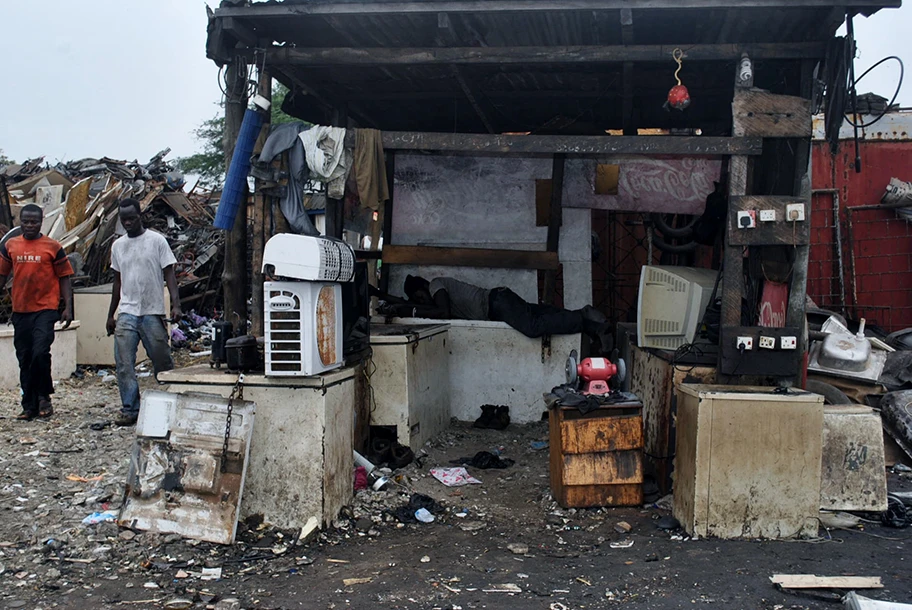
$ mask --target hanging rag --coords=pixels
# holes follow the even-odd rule
[[[389,198],[389,189],[387,181],[385,160],[380,131],[375,129],[358,129],[356,133],[356,143],[354,151],[353,169],[357,184],[357,189],[362,205],[375,211]]]
[[[319,232],[312,223],[303,203],[303,186],[310,176],[305,158],[303,143],[297,135],[302,131],[308,129],[301,121],[277,125],[267,138],[258,160],[258,164],[267,165],[284,152],[288,151],[288,161],[289,179],[285,195],[280,200],[280,208],[293,233],[319,237]]]
[[[334,199],[342,199],[344,192],[344,185],[352,164],[352,152],[344,147],[344,140],[346,132],[344,128],[321,126],[315,126],[308,130],[300,133],[299,137],[303,144],[308,166],[314,176],[327,184],[327,197]]]

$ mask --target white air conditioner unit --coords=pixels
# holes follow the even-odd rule
[[[342,366],[343,360],[343,330],[341,285],[337,283],[317,282],[264,282],[264,316],[267,376],[306,376],[315,375]]]
[[[262,270],[273,277],[309,281],[348,282],[352,280],[354,275],[355,255],[351,247],[344,242],[336,239],[290,234],[277,234],[268,240],[264,249]]]

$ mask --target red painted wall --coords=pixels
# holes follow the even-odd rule
[[[861,146],[863,170],[859,175],[854,172],[854,144],[850,141],[842,141],[836,156],[831,155],[828,144],[815,141],[813,155],[813,189],[837,189],[840,200],[839,219],[843,252],[844,296],[839,286],[839,269],[833,195],[828,193],[818,193],[813,196],[808,294],[822,307],[839,311],[844,307],[850,316],[867,318],[868,323],[876,323],[889,332],[912,326],[912,224],[901,218],[892,210],[861,210],[852,212],[852,242],[849,241],[847,208],[878,204],[892,176],[912,183],[912,142],[890,141],[863,142]],[[854,278],[850,261],[853,253],[855,261]]]

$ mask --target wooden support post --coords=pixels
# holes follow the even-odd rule
[[[252,334],[259,337],[264,336],[264,296],[263,291],[264,277],[262,272],[263,254],[268,228],[265,222],[268,197],[260,191],[261,181],[257,180],[253,203],[252,236],[252,246],[253,250],[251,254],[252,276],[252,288],[251,292],[252,308],[251,314]],[[271,100],[272,96],[272,79],[266,71],[260,73],[258,92],[259,95]],[[260,151],[269,132],[268,126],[270,121],[267,117],[266,128],[261,133],[260,138],[254,150]]]
[[[395,151],[388,151],[386,154],[386,161],[387,181],[389,189],[389,198],[384,206],[383,213],[383,224],[382,235],[384,246],[388,245],[392,245],[392,224],[393,220],[395,187],[394,181],[395,171]],[[384,261],[381,268],[381,273],[379,282],[380,290],[385,293],[389,293],[389,283],[390,267],[388,263]]]
[[[224,267],[222,275],[224,301],[224,318],[236,326],[236,332],[243,334],[247,332],[247,298],[248,294],[247,275],[247,201],[245,188],[245,194],[239,207],[233,228],[226,236],[225,245]],[[226,166],[230,165],[237,139],[246,109],[247,99],[246,73],[238,68],[236,62],[231,62],[226,70],[227,90],[225,104],[225,126],[223,142]]]
[[[737,383],[738,377],[722,374],[723,347],[736,339],[723,329],[741,326],[742,299],[744,287],[743,280],[743,256],[744,246],[730,245],[726,227],[726,234],[724,239],[723,272],[720,341],[718,379],[719,383]],[[748,156],[736,155],[729,158],[728,188],[729,204],[729,214],[733,203],[736,197],[747,195],[749,164]],[[741,78],[741,70],[739,65],[735,75],[736,91],[752,85],[753,79],[747,80]],[[733,128],[733,132],[738,132],[737,116]]]
[[[552,170],[550,211],[547,235],[547,251],[556,254],[559,250],[559,240],[562,223],[562,196],[565,162],[565,154],[556,154],[553,158]],[[549,270],[545,273],[543,294],[541,300],[543,304],[553,305],[556,289],[557,270]]]
[[[634,113],[634,62],[623,62],[622,73],[623,96],[622,101],[622,120],[623,136],[634,136],[638,134]],[[634,21],[632,9],[626,8],[620,10],[621,33],[623,45],[632,45],[634,41],[633,25]]]

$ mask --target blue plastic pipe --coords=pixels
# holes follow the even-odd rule
[[[214,224],[215,228],[225,230],[232,229],[247,186],[247,177],[250,171],[251,157],[255,143],[264,122],[264,115],[256,110],[247,109],[245,113],[238,136],[218,207]]]

